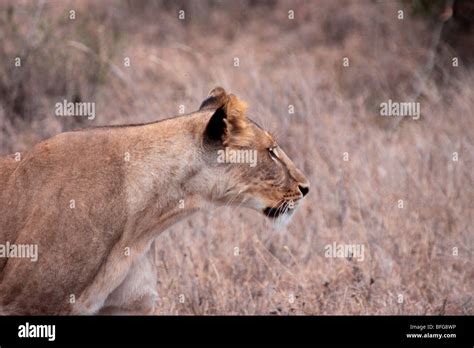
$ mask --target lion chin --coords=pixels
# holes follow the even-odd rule
[[[268,207],[263,210],[263,214],[267,217],[272,220],[275,229],[279,230],[287,226],[291,220],[296,209],[296,206],[291,208],[288,204],[284,204],[276,208],[274,207]]]

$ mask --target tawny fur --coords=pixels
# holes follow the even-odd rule
[[[266,207],[273,207],[289,197],[296,200],[302,198],[297,185],[308,185],[308,181],[281,150],[278,164],[268,156],[268,148],[276,143],[268,133],[248,121],[245,115],[245,104],[222,89],[217,105],[210,103],[195,113],[144,125],[99,128],[63,133],[37,144],[32,150],[21,154],[21,160],[17,162],[13,156],[0,157],[0,243],[38,244],[39,257],[37,262],[18,258],[0,258],[0,314],[70,314],[153,313],[156,296],[156,275],[153,243],[159,234],[174,223],[198,211],[225,204],[231,199],[234,204],[262,211]],[[225,107],[227,118],[226,140],[229,144],[251,147],[260,153],[257,167],[216,163],[216,151],[224,145],[205,143],[206,127],[218,107]]]

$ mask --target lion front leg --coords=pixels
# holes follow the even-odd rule
[[[157,278],[156,267],[154,260],[154,251],[155,253],[154,243],[152,243],[151,248],[143,255],[133,262],[124,281],[110,294],[101,310],[97,314],[104,315],[133,315],[154,314],[158,295],[156,291]]]

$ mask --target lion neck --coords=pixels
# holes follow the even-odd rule
[[[131,129],[128,137],[131,141],[130,162],[126,164],[126,181],[127,203],[131,226],[135,228],[138,235],[157,234],[177,222],[200,210],[208,208],[212,203],[212,189],[209,184],[209,176],[202,159],[202,133],[208,119],[207,113],[199,113],[195,115],[179,117]]]

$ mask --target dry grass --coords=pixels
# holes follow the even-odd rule
[[[0,125],[2,133],[0,148],[2,154],[25,150],[43,138],[71,128],[158,120],[177,113],[180,104],[189,112],[195,110],[209,89],[218,84],[248,101],[251,116],[278,135],[279,142],[312,182],[312,191],[288,228],[278,231],[255,212],[222,208],[181,222],[159,237],[157,247],[159,314],[473,314],[474,143],[474,75],[471,67],[449,65],[452,52],[444,43],[434,73],[422,82],[421,119],[398,122],[377,117],[380,103],[389,99],[409,102],[428,56],[432,31],[424,21],[405,12],[405,21],[397,20],[398,2],[347,1],[227,2],[205,0],[175,4],[165,1],[122,2],[54,1],[42,5],[28,1],[3,1],[0,6]],[[54,117],[54,103],[65,98],[96,102],[97,116],[94,121],[77,121]],[[324,257],[324,246],[333,242],[365,245],[365,261]],[[25,55],[22,70],[5,65],[19,55]],[[186,9],[186,21],[177,20],[179,8]],[[67,20],[68,10],[76,9],[76,20]],[[342,67],[342,57],[350,58],[350,67]],[[287,18],[289,9],[295,10],[295,21]],[[131,67],[123,66],[125,56],[131,59]],[[288,104],[295,106],[295,114],[288,114]],[[398,199],[404,199],[404,209],[397,208]],[[451,160],[454,152],[459,152],[459,162]],[[240,67],[233,66],[235,56],[240,59]],[[343,152],[348,152],[349,161],[343,161]],[[397,303],[399,293],[404,297],[403,303]],[[453,256],[455,246],[460,254]]]

